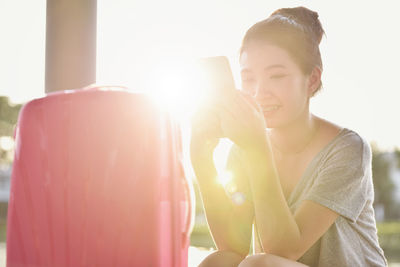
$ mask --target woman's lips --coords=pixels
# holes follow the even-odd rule
[[[279,105],[263,105],[262,107],[263,113],[268,115],[271,114],[275,113],[276,111],[280,109],[281,106]]]

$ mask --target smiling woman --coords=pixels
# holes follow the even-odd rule
[[[371,169],[371,150],[367,142],[355,132],[313,115],[309,108],[310,100],[321,87],[322,62],[319,45],[324,32],[316,12],[303,7],[278,9],[268,18],[253,25],[244,37],[240,54],[240,63],[243,91],[225,95],[212,107],[217,112],[200,111],[192,128],[191,157],[201,192],[208,223],[218,251],[210,255],[201,263],[200,267],[217,266],[261,267],[271,266],[387,266],[386,260],[378,243],[373,206],[374,196]],[[242,202],[238,204],[224,194],[225,189],[214,181],[216,170],[212,161],[213,151],[221,136],[229,138],[234,144],[226,168],[232,172],[239,192],[244,192]],[[255,255],[249,255],[252,223],[254,223],[253,242]]]

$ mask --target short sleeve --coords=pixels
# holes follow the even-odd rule
[[[371,174],[371,151],[369,146],[356,132],[351,132],[347,134],[336,144],[322,161],[318,169],[317,176],[305,199],[311,200],[324,206],[334,211],[353,222],[356,221],[366,203],[370,192],[368,179],[372,179]]]

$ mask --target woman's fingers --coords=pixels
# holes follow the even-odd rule
[[[226,111],[230,113],[233,118],[240,124],[252,124],[251,121],[264,120],[264,118],[260,107],[253,98],[253,97],[247,94],[237,91],[237,93],[230,95],[220,101],[221,105]]]
[[[226,137],[230,139],[234,142],[243,146],[248,143],[256,136],[259,136],[258,132],[265,129],[265,123],[263,115],[259,111],[259,107],[252,97],[238,91],[233,94],[229,94],[213,105],[202,109],[196,114],[197,116],[192,130],[200,136],[205,136],[209,138],[221,138]]]
[[[195,133],[208,136],[209,137],[213,137],[218,138],[221,136],[220,125],[219,119],[217,115],[218,110],[217,112],[215,109],[205,109],[195,113],[192,118],[192,132]]]
[[[226,129],[226,125],[230,125],[230,127],[234,126],[237,124],[237,120],[232,112],[228,109],[222,105],[219,105],[215,107],[219,121],[220,126],[222,130]],[[224,136],[226,135],[226,130],[225,132],[225,133]]]
[[[240,101],[238,101],[236,93],[234,94],[230,94],[223,98],[219,102],[220,109],[224,109],[226,113],[229,113],[233,118],[239,122],[242,118],[245,113],[248,112]]]
[[[243,110],[246,110],[246,112],[252,112],[252,113],[256,112],[261,112],[261,109],[259,105],[255,100],[254,97],[247,93],[242,91],[238,91],[238,93],[236,96],[237,102],[240,102]]]

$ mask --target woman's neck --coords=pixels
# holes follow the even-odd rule
[[[294,122],[286,126],[277,128],[273,128],[269,130],[269,134],[270,140],[272,144],[273,149],[278,151],[282,156],[292,154],[290,155],[298,154],[302,152],[307,149],[319,130],[319,125],[317,117],[308,112],[301,118],[299,118]]]

